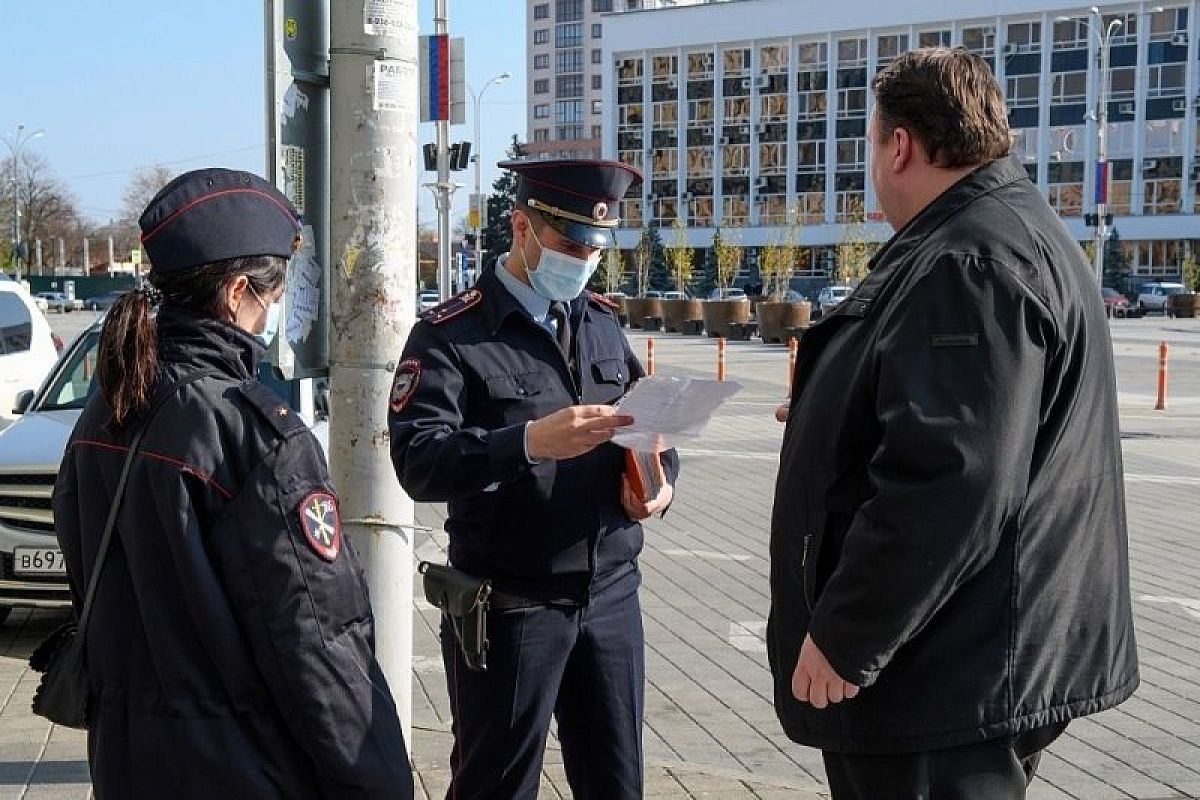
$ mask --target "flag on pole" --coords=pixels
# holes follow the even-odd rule
[[[1098,161],[1096,167],[1095,203],[1100,204],[1107,204],[1108,184],[1108,162],[1104,161]]]

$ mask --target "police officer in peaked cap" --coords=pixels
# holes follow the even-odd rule
[[[92,393],[70,438],[54,492],[53,509],[77,614],[94,571],[100,574],[86,634],[89,704],[89,763],[97,800],[143,798],[307,798],[391,800],[413,797],[413,781],[395,704],[374,654],[373,619],[360,564],[349,540],[343,537],[336,496],[321,448],[303,421],[256,378],[300,227],[294,207],[271,184],[249,173],[205,168],[179,176],[160,191],[141,216],[142,241],[152,264],[148,287],[125,295],[110,311],[101,334],[98,361],[99,391]],[[95,557],[116,484],[135,434],[143,429],[110,545],[100,568]]]
[[[402,486],[416,500],[448,503],[449,563],[465,579],[490,581],[493,591],[487,617],[487,671],[475,671],[464,657],[459,623],[443,617],[442,644],[453,718],[452,780],[448,798],[535,798],[551,715],[556,717],[566,773],[575,798],[641,798],[644,659],[637,558],[644,542],[640,521],[668,506],[679,467],[674,450],[659,454],[661,491],[643,500],[624,476],[625,450],[609,440],[631,421],[612,406],[644,372],[624,336],[610,301],[584,290],[605,248],[612,245],[621,198],[641,174],[625,164],[595,160],[503,161],[519,178],[512,218],[513,247],[471,289],[422,314],[405,347],[390,398],[389,419],[392,458]]]

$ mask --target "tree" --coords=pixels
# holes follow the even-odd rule
[[[670,269],[677,291],[685,293],[692,278],[695,251],[688,245],[686,224],[679,217],[673,222],[673,227],[675,236],[673,245],[668,250],[668,261],[670,265]]]
[[[618,292],[625,273],[623,252],[615,247],[606,249],[599,267],[590,280],[589,287],[594,291],[605,293]]]
[[[24,152],[18,165],[11,157],[0,164],[0,184],[4,189],[0,207],[0,218],[4,223],[4,229],[8,230],[13,216],[11,191],[14,185],[14,170],[16,192],[21,214],[21,240],[28,243],[27,266],[33,265],[35,243],[40,237],[45,243],[61,237],[67,240],[79,237],[83,225],[73,197],[54,175],[48,161],[37,152]],[[13,263],[9,236],[2,236],[3,263]],[[53,265],[55,247],[51,247],[43,253],[45,263]]]
[[[1200,292],[1200,263],[1194,255],[1189,254],[1184,260],[1181,266],[1184,284],[1194,292]]]
[[[671,289],[673,279],[666,249],[663,244],[658,226],[652,223],[649,228],[651,236],[651,251],[649,281],[649,289],[663,291]]]
[[[491,263],[502,255],[508,253],[512,246],[511,216],[516,200],[517,178],[516,174],[505,169],[493,184],[492,192],[487,201],[488,220],[483,232],[484,263]],[[507,154],[511,158],[522,158],[527,154],[515,133]]]
[[[723,290],[728,289],[736,276],[741,266],[743,257],[743,249],[740,243],[740,237],[735,233],[723,236],[719,227],[714,234],[712,249],[714,258],[716,285]]]
[[[764,248],[759,259],[759,272],[764,284],[764,294],[769,295],[771,299],[778,302],[784,299],[797,263],[801,256],[801,249],[799,245],[800,230],[797,212],[793,209],[789,214],[789,221],[781,235]]]
[[[1132,272],[1118,231],[1114,229],[1105,244],[1104,259],[1104,269],[1102,285],[1114,288],[1124,293],[1129,291]]]
[[[634,251],[635,278],[634,297],[643,297],[649,287],[650,271],[653,258],[654,240],[650,226],[643,229],[642,234]]]
[[[134,227],[146,207],[158,192],[171,181],[174,176],[171,170],[161,165],[154,165],[139,168],[134,171],[123,194],[120,221]]]
[[[861,199],[855,198],[851,201],[847,222],[842,240],[837,247],[837,255],[838,261],[836,275],[839,282],[856,286],[869,272],[869,263],[877,248],[876,244],[868,238],[865,226],[865,216]]]

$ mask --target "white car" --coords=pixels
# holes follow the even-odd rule
[[[56,540],[51,502],[52,492],[67,441],[90,394],[99,387],[95,377],[100,325],[100,320],[85,331],[67,348],[38,392],[22,392],[15,403],[20,414],[14,423],[0,432],[0,623],[4,622],[13,607],[67,608],[70,604],[64,560]],[[311,428],[325,451],[328,445],[328,422],[321,418],[323,391],[316,381],[275,382],[266,374],[262,378],[302,415],[301,388],[307,385],[315,390],[310,413],[319,419]]]
[[[13,282],[0,282],[0,417],[10,415],[18,394],[24,390],[34,390],[38,388],[55,363],[58,354],[49,324],[34,300],[20,284]]]
[[[1147,283],[1142,286],[1136,301],[1136,307],[1144,311],[1161,311],[1166,314],[1168,299],[1171,295],[1185,293],[1188,289],[1179,283],[1158,282],[1160,283]]]
[[[439,296],[438,291],[424,290],[420,292],[418,299],[418,312],[424,311],[439,305]]]
[[[853,291],[853,287],[842,285],[830,285],[821,289],[817,297],[816,310],[822,314],[827,313],[846,299]]]
[[[715,288],[710,292],[708,300],[741,300],[748,301],[749,299],[743,289],[734,287],[734,288]]]

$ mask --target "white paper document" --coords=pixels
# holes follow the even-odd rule
[[[613,442],[630,449],[651,452],[677,446],[680,442],[698,437],[717,409],[743,387],[738,382],[682,377],[653,376],[642,378],[617,404],[618,413],[634,417],[633,425],[619,429],[613,438]]]

